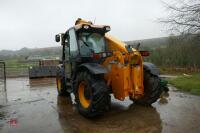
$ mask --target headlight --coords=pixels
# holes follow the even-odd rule
[[[89,26],[88,25],[84,25],[83,28],[85,29],[89,29]]]
[[[108,26],[104,29],[106,29],[106,31],[110,31],[112,29]]]

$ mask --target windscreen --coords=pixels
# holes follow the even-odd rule
[[[79,37],[78,37],[80,49],[80,54],[83,55],[91,55],[91,53],[98,53],[105,52],[105,41],[104,36],[98,33],[79,33]]]

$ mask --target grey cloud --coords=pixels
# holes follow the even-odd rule
[[[106,24],[110,25],[112,29],[111,34],[117,37],[122,40],[134,40],[148,38],[158,37],[167,35],[163,32],[163,28],[160,24],[155,22],[155,20],[163,15],[164,11],[160,0],[123,0],[125,1],[119,0],[81,0],[15,0],[0,0],[0,49],[19,49],[23,47],[45,47],[54,46],[58,45],[54,41],[54,36],[56,33],[63,32],[68,28],[73,25],[75,20],[80,17],[86,19],[93,21],[96,17],[96,24]]]

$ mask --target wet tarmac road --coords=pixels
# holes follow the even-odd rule
[[[171,87],[170,90],[170,96],[166,99],[162,99],[154,103],[152,107],[145,107],[136,105],[127,99],[125,101],[121,102],[112,98],[111,110],[107,112],[104,116],[90,120],[83,117],[78,113],[76,108],[70,98],[62,97],[57,97],[56,87],[54,79],[36,79],[29,81],[29,78],[15,78],[7,80],[7,94],[0,93],[4,96],[4,101],[1,100],[0,113],[0,133],[13,133],[11,132],[19,133],[58,133],[62,132],[77,133],[149,133],[157,133],[161,132],[166,133],[181,133],[185,132],[192,133],[200,133],[200,97],[182,93],[177,91]]]

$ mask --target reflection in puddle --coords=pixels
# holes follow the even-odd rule
[[[167,104],[168,103],[168,99],[166,98],[160,98],[159,100],[159,104]]]
[[[29,79],[29,83],[30,87],[33,87],[44,86],[42,87],[47,86],[54,85],[56,82],[55,78],[37,78],[35,79]]]
[[[6,86],[6,82],[2,82],[4,83],[0,82],[0,107],[4,105],[6,105],[7,101],[7,91],[6,88],[7,90]]]
[[[72,103],[70,98],[62,97],[57,97],[57,104],[59,116],[59,120],[61,125],[65,130],[66,125],[71,125],[64,131],[68,132],[66,131],[85,133],[92,132],[90,133],[97,132],[110,132],[108,133],[117,132],[125,132],[127,133],[136,131],[139,132],[161,132],[162,128],[161,123],[160,116],[159,114],[154,107],[143,107],[138,105],[132,104],[134,103],[130,104],[125,108],[122,104],[119,104],[115,102],[111,104],[111,109],[102,116],[94,119],[87,119],[81,116],[78,112],[75,107]]]
[[[155,132],[161,132],[166,133],[173,132],[195,132],[199,133],[200,129],[199,119],[200,113],[200,97],[186,94],[187,93],[178,92],[173,88],[169,90],[170,95],[166,94],[162,95],[160,100],[152,105],[154,107],[145,107],[134,104],[128,99],[122,102],[117,100],[112,97],[111,109],[102,116],[94,119],[86,119],[79,114],[74,103],[74,101],[66,97],[57,97],[57,92],[54,78],[46,79],[30,79],[26,78],[7,79],[7,92],[5,97],[7,98],[7,105],[0,107],[0,132],[21,132],[26,133],[29,128],[33,132],[71,132],[86,133],[101,132],[110,133],[114,132],[119,133],[140,132],[138,133]],[[6,122],[14,119],[17,119],[18,125],[18,128],[12,127]],[[74,99],[73,95],[70,96]]]
[[[167,104],[168,103],[168,99],[167,98],[169,97],[169,93],[167,92],[162,92],[162,93],[159,100],[158,101],[159,104]]]

